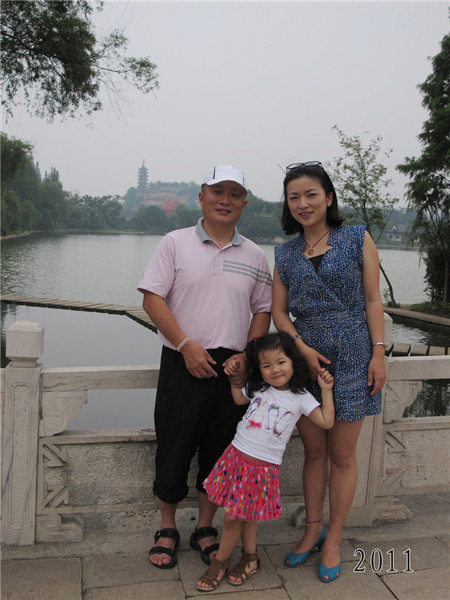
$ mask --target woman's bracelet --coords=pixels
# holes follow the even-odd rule
[[[293,338],[294,342],[299,339],[301,340],[302,338],[300,334],[298,334],[293,336],[292,335],[292,340]]]
[[[381,346],[385,347],[385,343],[383,342],[377,342],[373,344],[373,347],[381,345],[379,346]]]
[[[176,348],[177,352],[181,352],[180,351],[189,341],[191,341],[191,338],[187,337],[180,343],[180,345]]]

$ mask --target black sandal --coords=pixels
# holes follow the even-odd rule
[[[178,548],[180,540],[180,534],[176,528],[163,528],[165,529],[159,530],[155,533],[154,540],[155,544],[161,538],[167,538],[175,540],[175,545],[173,549],[155,545],[149,550],[149,555],[154,554],[167,554],[171,559],[168,564],[156,564],[150,561],[155,567],[162,569],[169,569],[175,567],[177,561],[176,552]]]
[[[203,562],[208,565],[212,564],[211,563],[211,558],[210,554],[215,551],[219,550],[219,544],[215,543],[202,549],[198,542],[202,539],[212,536],[217,538],[218,532],[214,527],[208,526],[203,527],[195,529],[190,538],[190,546],[195,550],[199,551]]]

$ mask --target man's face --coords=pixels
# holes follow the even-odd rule
[[[231,181],[224,181],[211,186],[205,185],[199,195],[199,201],[202,208],[205,221],[216,224],[223,224],[236,225],[247,203],[246,198],[246,191],[242,186],[235,182]]]

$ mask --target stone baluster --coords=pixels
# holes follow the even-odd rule
[[[8,544],[26,545],[35,543],[37,462],[40,400],[40,380],[42,365],[37,362],[43,352],[44,342],[44,327],[37,322],[17,321],[6,331],[6,355],[11,361],[5,369],[5,399],[3,425],[2,454],[2,542]]]

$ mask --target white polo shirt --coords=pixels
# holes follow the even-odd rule
[[[240,235],[236,229],[232,241],[222,248],[208,236],[202,225],[202,217],[196,226],[173,231],[165,235],[159,244],[143,274],[138,286],[139,292],[149,291],[163,297],[183,332],[202,347],[209,349],[222,347],[242,351],[246,344],[250,319],[253,314],[271,311],[271,295],[272,281],[264,251],[250,240]],[[159,331],[159,338],[166,347],[176,349]]]

